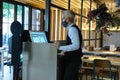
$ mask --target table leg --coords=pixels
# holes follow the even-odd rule
[[[4,75],[4,54],[5,53],[1,52],[1,66],[2,74],[2,78]]]

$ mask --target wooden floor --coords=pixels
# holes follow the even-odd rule
[[[11,73],[10,71],[10,67],[6,65],[4,67],[4,76],[2,76],[1,67],[0,68],[0,80],[13,80],[13,70],[11,66]],[[84,75],[82,80],[86,80],[86,76]],[[87,80],[91,80],[91,77],[89,76],[88,75]],[[106,79],[104,80],[108,80],[110,79]],[[120,70],[119,71],[120,73]],[[119,75],[120,77],[120,74]]]
[[[13,70],[11,66],[11,73],[10,71],[10,67],[6,65],[4,67],[4,76],[2,76],[1,67],[0,68],[0,80],[13,80]],[[86,77],[84,75],[83,80],[86,80]],[[89,75],[87,80],[91,80],[90,79]]]

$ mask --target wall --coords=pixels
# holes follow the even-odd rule
[[[120,47],[120,32],[116,31],[112,32],[109,33],[113,33],[111,34],[113,35],[109,36],[105,34],[104,33],[103,40],[103,46],[109,46],[110,44],[114,44],[116,48],[117,47]]]

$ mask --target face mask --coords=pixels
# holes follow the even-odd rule
[[[65,27],[67,26],[67,22],[66,21],[62,21],[62,26]]]

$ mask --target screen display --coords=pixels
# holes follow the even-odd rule
[[[48,42],[47,39],[45,32],[32,31],[30,31],[30,35],[32,42],[39,43],[47,43]]]

